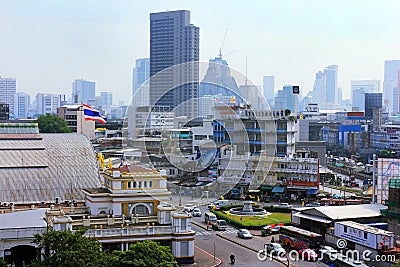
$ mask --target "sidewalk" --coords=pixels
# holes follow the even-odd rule
[[[214,267],[221,265],[222,261],[222,260],[217,257],[216,256],[214,261],[214,256],[208,252],[195,245],[195,262],[192,264],[182,264],[178,266],[183,266],[187,267],[191,266]]]

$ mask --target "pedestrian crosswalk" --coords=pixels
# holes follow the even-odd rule
[[[227,234],[235,234],[235,235],[237,234],[237,230],[235,229],[228,229],[224,231],[219,231],[220,233]],[[199,236],[205,235],[209,235],[213,234],[211,233],[216,231],[203,231],[202,231],[200,232],[196,232],[196,235],[201,235]]]

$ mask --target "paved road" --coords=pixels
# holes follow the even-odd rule
[[[216,257],[222,260],[222,264],[219,266],[232,266],[229,261],[229,257],[232,252],[236,257],[236,261],[234,266],[252,266],[256,267],[260,266],[277,266],[281,267],[285,265],[277,262],[265,261],[260,261],[257,256],[257,253],[216,235],[217,232],[211,230],[208,235],[195,235],[195,245],[205,251],[206,251],[212,255],[214,255],[214,243],[215,245],[215,253]],[[193,230],[200,233],[204,231],[202,228],[192,225]],[[197,266],[211,266],[209,262],[204,265],[196,260],[196,254],[195,259]]]
[[[237,256],[239,266],[283,266],[283,264],[276,262],[270,262],[268,258],[266,262],[260,263],[255,252],[247,248],[242,247],[244,246],[258,250],[263,249],[264,245],[271,242],[271,236],[263,237],[259,236],[255,236],[251,239],[247,239],[245,240],[237,237],[237,229],[231,226],[230,225],[226,231],[208,231],[193,224],[192,223],[193,228],[196,232],[195,240],[195,244],[206,250],[207,250],[213,254],[213,243],[216,242],[216,254],[218,258],[221,258],[224,263],[228,262],[228,264],[223,266],[229,266],[229,258],[227,258],[232,252],[236,255],[237,250],[239,254]],[[291,261],[291,266],[308,267],[316,267],[316,262],[294,261],[296,262]],[[202,226],[205,227],[204,216],[200,217],[193,217],[193,221]],[[202,212],[207,211],[207,207],[201,206]],[[274,236],[277,241],[279,236]]]

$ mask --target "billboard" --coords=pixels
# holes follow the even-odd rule
[[[400,159],[386,158],[379,158],[377,161],[377,188],[376,193],[377,199],[377,203],[384,204],[388,198],[389,186],[389,180],[393,178],[400,178]]]

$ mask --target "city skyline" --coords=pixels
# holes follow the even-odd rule
[[[246,73],[245,59],[247,55],[249,80],[262,87],[263,76],[275,75],[275,92],[286,84],[300,84],[303,97],[307,91],[312,90],[316,72],[329,65],[339,65],[338,87],[342,87],[344,98],[351,98],[350,80],[383,80],[384,61],[398,59],[396,49],[400,43],[397,33],[398,18],[395,12],[400,6],[396,1],[387,1],[385,5],[360,1],[328,3],[317,1],[298,2],[284,1],[271,2],[255,1],[250,5],[239,2],[233,5],[226,1],[204,3],[182,3],[177,1],[141,3],[134,1],[121,1],[111,4],[104,1],[89,2],[67,1],[63,2],[43,1],[39,3],[3,1],[0,13],[0,24],[9,26],[3,29],[2,36],[7,42],[0,43],[0,76],[17,78],[17,91],[33,95],[38,92],[70,94],[72,80],[82,78],[96,82],[97,90],[113,92],[117,103],[132,91],[132,72],[136,59],[149,57],[150,13],[172,10],[190,10],[193,24],[200,27],[200,61],[205,62],[217,55],[223,42],[226,29],[228,29],[222,54],[237,50],[226,58],[230,67]]]

